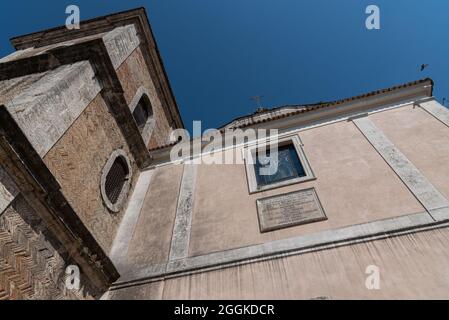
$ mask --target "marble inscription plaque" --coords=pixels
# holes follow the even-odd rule
[[[314,188],[310,188],[289,193],[265,198],[257,200],[257,206],[261,233],[288,227],[327,219],[318,197]]]

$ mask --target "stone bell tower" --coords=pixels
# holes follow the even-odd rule
[[[142,8],[82,22],[79,31],[60,27],[14,38],[10,40],[17,51],[0,60],[0,248],[0,299],[79,298],[99,298],[119,275],[108,254],[140,171],[150,163],[151,159],[148,149],[167,144],[172,129],[182,128],[183,124],[143,7]],[[75,265],[80,269],[81,287],[76,291],[67,290],[63,284],[67,265]]]

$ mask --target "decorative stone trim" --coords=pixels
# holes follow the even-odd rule
[[[305,176],[291,179],[263,186],[258,186],[256,176],[254,165],[256,159],[255,158],[257,149],[268,147],[275,142],[268,141],[265,143],[255,145],[251,145],[244,149],[244,154],[246,171],[248,182],[249,192],[250,194],[289,185],[308,181],[316,179],[302,147],[302,144],[298,135],[294,133],[294,135],[283,137],[277,140],[279,146],[283,146],[292,143],[294,146],[297,154],[306,174]],[[248,160],[252,158],[252,162]]]
[[[104,203],[109,210],[116,213],[120,211],[123,207],[126,201],[131,184],[132,170],[131,164],[127,154],[124,150],[118,149],[112,153],[105,165],[102,172],[101,181],[101,193]],[[106,178],[111,168],[115,161],[120,156],[126,163],[128,167],[128,173],[127,177],[117,201],[115,204],[110,201],[106,193],[105,185],[106,183]]]
[[[129,106],[130,108],[131,113],[133,113],[139,102],[143,97],[145,97],[150,101],[151,111],[151,115],[148,119],[142,132],[141,135],[144,141],[145,145],[148,145],[149,142],[153,132],[155,126],[155,122],[154,118],[152,105],[151,96],[147,88],[146,88],[142,86],[136,91],[136,93]]]
[[[190,240],[193,211],[194,196],[195,190],[198,167],[194,164],[186,163],[184,166],[184,170],[180,190],[173,233],[171,242],[171,246],[169,260],[172,261],[186,258],[188,256]]]
[[[449,127],[449,109],[440,104],[435,100],[430,100],[432,101],[428,101],[420,103],[415,103],[431,115],[440,121],[444,124]]]
[[[115,70],[117,70],[120,66],[133,51],[140,45],[140,41],[135,26],[131,24],[126,26],[116,28],[106,34],[103,38],[106,47],[110,57]]]

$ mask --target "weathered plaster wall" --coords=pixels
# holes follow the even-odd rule
[[[171,131],[169,122],[165,114],[164,110],[153,83],[142,53],[142,52],[139,46],[120,66],[117,70],[117,74],[124,90],[124,95],[128,104],[131,104],[140,87],[144,87],[149,94],[149,96],[153,109],[153,117],[155,121],[155,126],[148,147],[153,148],[157,146],[164,145],[168,142],[169,136]]]
[[[103,203],[100,188],[100,182],[103,169],[112,152],[118,149],[124,149],[131,161],[133,175],[129,192],[131,194],[137,176],[139,172],[125,140],[115,120],[109,111],[102,97],[98,95],[89,105],[69,129],[46,155],[44,161],[62,187],[63,192],[70,203],[105,251],[108,253],[123,215],[124,209],[117,213],[111,213]]]
[[[449,260],[447,245],[449,238],[449,228],[439,229],[314,252],[214,271],[136,286],[111,292],[110,297],[114,299],[311,299],[319,297],[325,297],[332,299],[448,299],[449,277],[447,271]],[[370,265],[379,266],[380,276],[380,290],[368,290],[364,284],[367,278],[366,269]]]
[[[352,122],[344,121],[303,131],[298,134],[304,144],[304,150],[317,179],[313,181],[298,184],[249,195],[246,174],[244,165],[199,165],[190,244],[190,256],[198,255],[256,244],[356,224],[424,211],[424,209],[397,176],[358,130]],[[328,219],[328,220],[260,234],[259,225],[256,206],[256,199],[311,187],[315,187]],[[242,152],[235,153],[240,157]]]
[[[129,245],[129,249],[126,261],[130,262],[130,267],[154,265],[168,262],[168,260],[178,198],[181,179],[183,172],[183,165],[169,166],[155,169],[144,201],[139,219],[137,222],[134,233]]]

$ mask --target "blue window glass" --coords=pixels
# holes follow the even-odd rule
[[[255,172],[256,174],[257,183],[259,186],[263,186],[295,178],[307,176],[301,163],[295,148],[293,144],[289,144],[278,147],[278,155],[277,160],[274,154],[270,161],[274,161],[275,165],[277,162],[277,171],[272,174],[268,175],[261,174],[260,168],[266,168],[270,167],[270,162],[266,163],[262,163],[257,153],[256,154]],[[270,151],[267,147],[266,156],[270,158]]]

